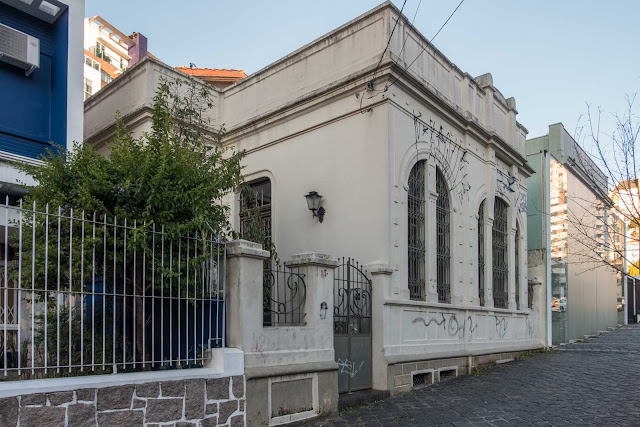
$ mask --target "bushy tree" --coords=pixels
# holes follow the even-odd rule
[[[111,328],[107,322],[93,332],[100,336],[113,333],[114,348],[103,348],[102,352],[113,356],[113,362],[126,363],[150,351],[143,338],[152,319],[144,304],[157,304],[154,298],[145,302],[142,295],[190,292],[185,288],[175,288],[179,276],[186,281],[185,271],[203,270],[198,279],[204,283],[205,274],[218,274],[216,266],[202,267],[211,261],[219,247],[208,243],[234,234],[229,222],[229,206],[221,200],[240,188],[243,179],[240,162],[243,154],[224,149],[221,143],[222,131],[213,128],[208,113],[214,107],[207,85],[191,80],[162,80],[155,95],[150,131],[135,139],[118,117],[116,131],[107,156],[98,153],[92,146],[76,144],[71,151],[52,150],[44,157],[41,165],[21,165],[22,169],[37,181],[25,198],[20,241],[13,245],[19,255],[10,268],[10,281],[22,284],[24,299],[31,301],[33,310],[39,304],[47,315],[42,330],[52,321],[56,328],[49,328],[46,341],[38,328],[33,343],[55,343],[59,347],[71,349],[80,344],[76,326],[57,331],[59,325],[71,325],[87,316],[112,316],[121,320]],[[113,293],[105,312],[97,312],[96,297],[78,296],[79,292]],[[78,365],[81,352],[64,352],[70,365]],[[183,258],[174,257],[169,267],[168,253],[181,250]],[[204,350],[190,343],[193,352]],[[84,361],[90,356],[85,346]],[[127,352],[136,346],[137,354]],[[218,298],[208,290],[208,297]],[[133,296],[128,299],[115,294]],[[123,320],[130,317],[136,322]]]

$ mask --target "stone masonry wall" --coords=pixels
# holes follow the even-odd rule
[[[221,426],[237,427],[245,425],[245,385],[243,376],[236,376],[214,379],[193,379],[119,386],[103,388],[87,388],[70,391],[25,395],[0,399],[0,426],[40,427],[49,426],[97,426],[101,427],[140,426],[210,427]]]

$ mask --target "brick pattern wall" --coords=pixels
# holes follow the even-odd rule
[[[239,427],[245,425],[245,389],[243,376],[213,379],[194,379],[164,382],[153,382],[136,385],[128,385],[94,389],[90,388],[50,393],[32,394],[0,399],[0,426],[98,426],[103,427],[138,426],[213,427],[220,426]]]

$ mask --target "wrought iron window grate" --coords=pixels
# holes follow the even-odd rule
[[[520,260],[519,255],[520,237],[519,226],[520,225],[516,224],[516,230],[514,242],[515,246],[514,245],[515,263],[514,267],[515,269],[515,294],[516,308],[519,308],[520,300],[520,273],[519,268]]]
[[[507,249],[508,223],[507,204],[502,200],[496,197],[494,205],[494,219],[492,231],[492,250],[493,290],[494,306],[498,308],[507,308],[508,304],[508,268]]]
[[[425,241],[425,161],[420,161],[411,169],[409,180],[408,203],[408,277],[410,296],[411,300],[425,300],[425,285],[426,281],[425,264],[425,256],[426,252]]]
[[[423,372],[421,373],[417,373],[413,374],[412,379],[412,386],[415,388],[423,387],[424,386],[431,385],[433,382],[433,372]]]
[[[450,277],[450,210],[449,195],[444,177],[439,169],[436,170],[436,190],[438,194],[436,205],[437,252],[437,289],[439,302],[449,303],[451,300]]]
[[[483,200],[480,205],[478,213],[478,278],[479,276],[478,286],[479,304],[484,307],[485,301],[484,287],[485,285],[485,247],[484,249],[485,241],[484,236],[485,232],[484,228],[485,224],[484,217],[484,211],[485,201]]]

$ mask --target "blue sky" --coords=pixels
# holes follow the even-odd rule
[[[491,71],[495,84],[506,97],[515,96],[520,120],[529,130],[529,137],[545,134],[550,123],[562,122],[572,135],[579,117],[586,113],[586,102],[602,107],[606,114],[624,110],[625,95],[640,92],[640,2],[636,0],[466,0],[434,42],[443,53],[463,70],[474,76]],[[173,66],[193,63],[200,67],[221,68],[241,68],[250,74],[380,4],[382,0],[325,0],[319,1],[285,0],[257,1],[187,0],[180,1],[154,0],[86,0],[86,16],[98,14],[127,34],[137,30],[149,38],[149,51]],[[414,25],[428,37],[433,36],[460,0],[422,0]],[[404,13],[412,19],[420,0],[407,0]],[[395,0],[400,9],[404,0]]]

